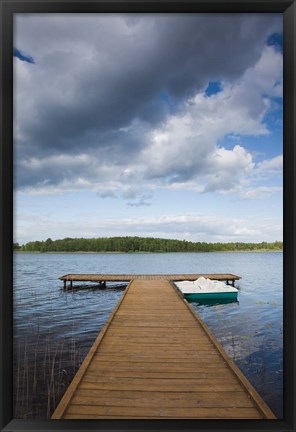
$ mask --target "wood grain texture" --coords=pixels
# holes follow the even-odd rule
[[[240,277],[236,275],[230,274],[178,274],[148,275],[126,274],[67,274],[60,277],[59,280],[72,281],[91,281],[95,282],[106,281],[117,281],[146,280],[173,280],[177,281],[184,280],[195,280],[202,276],[210,279],[221,280],[227,280],[231,281],[240,279]]]
[[[184,301],[171,282],[171,275],[156,275],[142,276],[128,275],[133,279],[94,344],[52,416],[53,419],[125,419],[129,418],[154,419],[182,418],[203,419],[251,419],[276,418],[252,386],[227,355],[219,343],[188,303]],[[77,281],[78,276],[89,277],[89,275],[70,275]],[[185,280],[189,275],[181,275]],[[230,275],[224,275],[231,281]],[[105,274],[102,280],[107,280]]]

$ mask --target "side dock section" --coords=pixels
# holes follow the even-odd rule
[[[105,324],[73,380],[52,416],[52,419],[166,419],[172,418],[209,419],[275,419],[274,415],[252,386],[227,355],[220,344],[188,303],[184,301],[169,279],[148,277],[135,279],[131,281],[113,312]]]
[[[64,288],[67,288],[67,283],[70,288],[74,287],[73,286],[73,282],[91,282],[98,283],[101,285],[105,285],[109,281],[113,281],[128,282],[132,280],[156,280],[154,279],[163,280],[172,280],[176,281],[187,280],[195,280],[202,276],[209,279],[223,281],[234,286],[235,282],[241,278],[237,275],[229,274],[160,274],[156,275],[120,274],[66,274],[58,278],[64,282]]]

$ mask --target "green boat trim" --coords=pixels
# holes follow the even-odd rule
[[[238,299],[222,299],[215,298],[213,299],[200,299],[196,300],[192,299],[193,300],[187,299],[183,299],[189,303],[195,304],[199,306],[204,306],[202,305],[211,306],[215,306],[227,304],[239,304],[239,303]]]
[[[205,300],[218,300],[223,299],[236,300],[237,298],[237,292],[212,292],[210,293],[182,293],[185,299],[188,300],[192,301]]]

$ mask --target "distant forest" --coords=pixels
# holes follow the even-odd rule
[[[57,240],[53,240],[49,238],[45,241],[31,241],[21,246],[17,243],[12,244],[15,251],[34,252],[122,252],[126,253],[153,252],[161,253],[172,252],[204,252],[227,251],[247,251],[268,250],[277,251],[283,249],[283,243],[279,241],[272,242],[250,243],[239,242],[221,243],[194,242],[183,240],[163,239],[150,237],[111,237],[107,238],[66,238]]]

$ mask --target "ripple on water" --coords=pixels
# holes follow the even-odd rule
[[[19,366],[15,364],[15,377],[19,376],[18,370],[28,368],[28,377],[33,379],[33,370],[34,364],[40,365],[40,375],[48,368],[49,360],[55,359],[56,374],[61,384],[55,383],[60,389],[62,394],[73,374],[123,293],[122,289],[64,291],[59,276],[69,273],[158,274],[195,273],[232,273],[240,275],[238,302],[213,306],[192,305],[240,368],[278,417],[282,417],[282,329],[283,325],[282,306],[283,283],[282,278],[282,253],[218,253],[202,254],[16,254],[14,258],[14,320],[15,362],[19,361]],[[23,410],[16,411],[16,417],[47,417],[48,400],[41,393],[49,385],[44,375],[44,381],[40,380],[40,390],[37,396],[33,394],[34,387],[29,387],[33,395],[30,399],[30,406],[23,405]],[[18,398],[22,395],[19,384]],[[51,400],[49,408],[54,409]],[[39,407],[36,412],[36,399]]]

